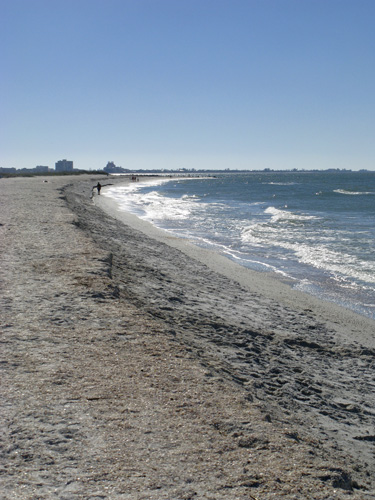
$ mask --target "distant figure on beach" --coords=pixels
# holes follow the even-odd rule
[[[102,185],[98,182],[97,186],[96,186],[98,194],[99,196],[100,194],[101,186]]]

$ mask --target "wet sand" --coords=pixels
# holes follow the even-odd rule
[[[374,498],[375,459],[374,322],[349,311],[296,292],[265,275],[245,270],[221,257],[159,231],[128,214],[120,214],[106,196],[91,195],[98,178],[62,178],[0,179],[1,224],[2,394],[2,473],[0,498],[9,499],[247,499],[292,498],[305,499]],[[102,184],[125,181],[121,179],[103,179]]]

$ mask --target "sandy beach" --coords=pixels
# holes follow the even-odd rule
[[[1,315],[1,467],[0,500],[83,500],[294,499],[375,499],[375,440],[374,321],[296,291],[262,273],[247,270],[218,255],[171,236],[129,214],[119,212],[109,199],[92,191],[99,178],[103,185],[128,181],[122,178],[46,177],[0,179]]]

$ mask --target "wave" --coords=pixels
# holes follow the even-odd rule
[[[279,245],[283,239],[287,240],[294,235],[296,239],[300,236],[301,226],[305,226],[310,222],[318,221],[320,217],[309,215],[299,214],[286,210],[278,209],[272,205],[264,210],[263,214],[272,217],[264,222],[264,218],[242,228],[241,237],[243,243],[258,246]],[[298,232],[294,234],[295,230]]]
[[[375,283],[375,262],[364,261],[356,255],[339,250],[338,246],[334,250],[331,246],[332,242],[337,243],[338,235],[329,232],[325,235],[321,232],[317,233],[313,230],[312,232],[301,230],[297,227],[290,224],[284,226],[267,222],[253,224],[243,229],[241,236],[242,243],[253,247],[268,249],[273,248],[272,254],[278,254],[281,259],[286,250],[289,254],[289,258],[284,254],[284,258],[295,259],[300,263],[327,272],[337,281],[342,281],[345,277],[349,280],[357,280],[369,283]]]
[[[257,221],[243,228],[241,234],[241,240],[244,245],[257,248],[272,249],[271,254],[282,258],[289,254],[289,259],[295,260],[301,264],[310,266],[328,273],[337,280],[341,280],[345,276],[349,279],[370,283],[375,283],[375,262],[365,261],[357,255],[354,249],[348,251],[344,244],[346,235],[341,231],[325,228],[320,217],[296,213],[271,206],[263,212],[271,217],[267,220]],[[350,239],[346,245],[350,245]]]
[[[184,195],[179,199],[167,197],[161,194],[156,190],[148,191],[144,192],[143,188],[148,188],[157,187],[172,180],[168,178],[161,178],[153,180],[142,181],[135,183],[131,183],[124,185],[110,188],[103,194],[114,199],[118,204],[120,209],[134,213],[141,218],[153,222],[153,221],[187,219],[199,200],[199,197],[195,195]],[[200,203],[200,206],[204,207],[205,203]]]
[[[300,183],[294,182],[264,182],[261,184],[270,185],[287,186],[297,185]]]
[[[315,216],[299,214],[286,210],[277,209],[276,207],[270,206],[264,212],[272,215],[271,221],[274,222],[281,220],[290,221],[301,221],[317,219],[319,218]],[[283,207],[286,208],[288,207]]]
[[[374,195],[375,193],[375,192],[367,192],[355,191],[351,191],[343,189],[335,189],[337,190],[333,190],[333,192],[344,195]]]

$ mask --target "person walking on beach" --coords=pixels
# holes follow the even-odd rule
[[[98,181],[96,188],[97,188],[98,195],[100,195],[101,185]]]

